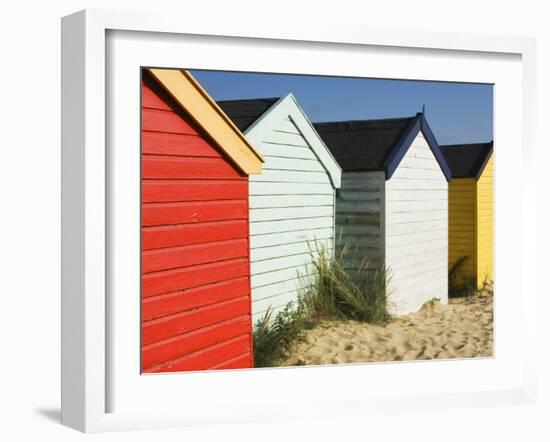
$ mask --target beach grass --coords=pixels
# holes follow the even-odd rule
[[[352,246],[347,244],[340,248],[336,254],[332,254],[323,246],[316,243],[310,244],[310,252],[315,270],[315,276],[313,284],[304,290],[302,298],[311,317],[317,319],[350,319],[370,323],[379,324],[387,322],[390,318],[388,311],[388,289],[390,278],[389,270],[378,268],[371,265],[368,257],[354,257],[358,256]]]
[[[450,267],[448,273],[448,293],[449,297],[457,297],[472,296],[476,291],[476,284],[475,277],[465,276],[462,271],[465,262],[469,259],[467,256],[462,256],[455,261]]]
[[[309,252],[315,272],[312,279],[304,280],[302,286],[307,287],[300,291],[296,300],[288,303],[284,308],[274,315],[271,307],[254,325],[254,353],[255,367],[267,367],[276,366],[290,346],[301,334],[304,330],[310,329],[324,320],[351,320],[375,324],[384,324],[391,319],[388,309],[388,288],[390,277],[389,270],[372,267],[368,258],[353,258],[356,254],[351,246],[346,245],[339,249],[338,253],[334,254],[323,245],[314,241],[309,243]]]

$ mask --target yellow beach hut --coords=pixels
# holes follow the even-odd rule
[[[467,257],[461,267],[460,271],[463,277],[475,279],[476,288],[481,288],[486,280],[494,280],[494,235],[493,231],[494,219],[493,208],[494,204],[493,187],[493,142],[485,143],[440,146],[442,151],[451,170],[452,178],[449,184],[449,268],[463,257]]]

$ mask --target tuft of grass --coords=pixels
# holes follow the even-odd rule
[[[315,271],[313,283],[304,291],[303,300],[309,313],[313,318],[324,319],[350,319],[368,323],[381,324],[386,323],[391,317],[388,311],[388,288],[391,277],[389,270],[371,266],[368,257],[363,256],[350,245],[346,244],[334,255],[323,246],[315,242],[309,251]]]
[[[254,325],[254,353],[255,367],[274,367],[282,360],[292,344],[304,330],[312,327],[323,320],[344,320],[348,319],[377,324],[386,323],[391,317],[388,311],[388,297],[389,271],[370,267],[368,258],[354,254],[350,246],[345,246],[334,256],[324,245],[314,242],[309,248],[314,274],[307,277],[301,276],[304,289],[300,290],[297,300],[290,302],[274,316],[271,307]]]
[[[253,333],[254,349],[254,367],[269,367],[276,366],[284,356],[291,344],[309,324],[305,307],[300,297],[296,302],[290,301],[286,306],[273,317],[273,311],[271,306],[266,312],[255,324]]]
[[[449,297],[472,296],[476,290],[476,284],[475,277],[469,277],[464,275],[461,271],[469,256],[462,256],[453,263],[449,269],[448,276],[448,291]]]

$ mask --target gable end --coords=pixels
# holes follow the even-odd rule
[[[335,188],[340,188],[342,171],[340,167],[330,151],[318,133],[301,108],[293,95],[290,93],[281,98],[253,123],[250,126],[245,132],[247,139],[254,145],[258,145],[265,139],[266,133],[272,130],[273,126],[273,121],[288,117],[296,126],[298,130],[318,159],[328,174],[332,183]]]
[[[386,180],[389,180],[397,169],[400,163],[405,156],[412,143],[421,130],[442,171],[448,182],[451,178],[451,172],[448,166],[436,140],[423,114],[419,112],[412,121],[400,140],[393,149],[384,163],[384,167],[386,175]]]
[[[247,174],[254,174],[261,173],[263,161],[261,157],[231,120],[192,76],[189,72],[172,69],[163,69],[149,68],[148,70],[154,78],[191,117],[197,125],[202,128],[218,146],[240,170]]]

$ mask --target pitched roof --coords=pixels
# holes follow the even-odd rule
[[[278,98],[262,98],[258,99],[225,100],[216,102],[222,109],[232,120],[237,127],[243,132],[244,132],[262,115],[274,104],[280,99]]]
[[[315,123],[315,127],[344,171],[385,171],[386,179],[390,179],[408,150],[418,133],[422,131],[433,154],[447,180],[451,179],[451,172],[423,113],[417,113],[414,117],[322,123]]]
[[[415,117],[406,118],[399,118],[372,120],[344,121],[338,122],[315,123],[314,126],[344,171],[361,171],[384,170],[386,160]]]
[[[181,70],[148,68],[147,70],[157,82],[175,101],[198,124],[229,158],[237,167],[247,174],[256,174],[262,172],[263,159],[232,121],[200,85],[189,72]]]
[[[280,124],[280,120],[284,118],[290,118],[308,145],[312,149],[316,156],[327,172],[335,188],[341,188],[341,168],[321,137],[291,92],[280,98],[267,98],[221,101],[217,103],[241,130],[245,133],[248,140],[255,146],[261,146],[262,141],[265,141],[266,133],[271,132],[276,124]]]
[[[481,174],[493,151],[493,141],[485,143],[460,144],[440,146],[451,171],[453,178],[458,178],[471,177],[478,178]]]

